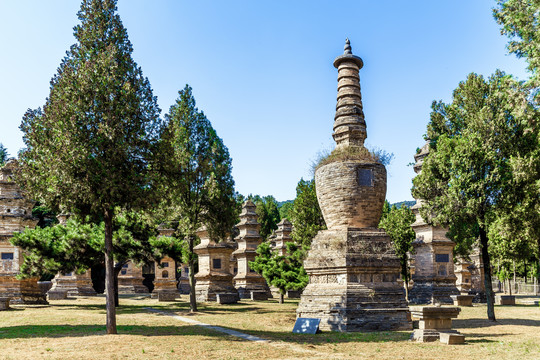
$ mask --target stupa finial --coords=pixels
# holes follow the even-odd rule
[[[346,40],[344,48],[344,54],[352,54],[352,49],[350,43],[350,41],[347,37]]]

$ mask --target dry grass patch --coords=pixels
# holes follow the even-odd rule
[[[149,358],[164,359],[295,359],[299,358],[322,359],[349,359],[366,358],[389,359],[483,358],[512,359],[538,359],[540,352],[540,307],[534,306],[495,307],[499,323],[493,324],[485,320],[486,306],[464,308],[454,326],[467,337],[467,345],[448,346],[437,343],[420,344],[408,341],[410,332],[358,333],[324,333],[315,335],[291,334],[298,301],[288,300],[282,306],[275,301],[259,302],[244,301],[234,305],[200,304],[199,313],[190,314],[186,296],[178,302],[162,303],[143,297],[122,298],[118,314],[118,336],[105,335],[105,320],[104,297],[53,301],[50,307],[18,306],[13,310],[0,313],[0,341],[1,357],[10,359],[43,358],[68,359],[78,358],[127,359]],[[146,307],[153,308],[272,340],[270,343],[253,343],[197,326],[187,324],[171,317],[149,312]]]

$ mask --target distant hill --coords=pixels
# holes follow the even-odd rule
[[[295,201],[293,200],[288,200],[284,201],[277,201],[278,208],[279,208],[286,203],[291,203]]]
[[[415,202],[417,201],[414,200],[410,201],[403,201],[392,204],[390,205],[393,206],[395,205],[398,208],[402,207],[400,206],[405,206],[410,208],[417,203]]]

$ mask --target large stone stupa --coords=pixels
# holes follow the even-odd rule
[[[329,159],[318,167],[315,173],[316,190],[319,204],[328,228],[319,232],[313,240],[304,265],[310,279],[303,292],[296,316],[321,319],[320,328],[324,330],[343,331],[365,331],[408,330],[412,328],[403,286],[400,277],[400,263],[395,253],[390,239],[384,230],[377,228],[386,194],[386,168],[363,147],[367,136],[360,89],[359,72],[363,65],[362,59],[352,54],[350,43],[347,38],[344,54],[335,59],[334,65],[338,70],[338,93],[333,137],[337,145]]]

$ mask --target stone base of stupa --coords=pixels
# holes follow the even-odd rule
[[[342,230],[321,230],[314,239],[304,265],[310,279],[302,294],[297,313],[297,317],[316,318],[321,319],[320,328],[324,330],[352,332],[361,331],[411,330],[412,326],[404,290],[400,276],[400,263],[395,253],[390,239],[383,230],[371,228],[367,229],[350,228]]]
[[[56,276],[52,281],[52,288],[48,291],[55,292],[59,291],[64,292],[69,296],[96,296],[97,294],[93,287],[91,278],[88,273],[83,275],[61,276]]]
[[[412,287],[409,293],[409,303],[414,304],[432,304],[433,302],[443,304],[453,304],[452,295],[461,295],[455,284],[455,279],[441,278],[433,277],[431,278],[416,278]]]
[[[118,277],[118,290],[120,294],[134,294],[149,293],[149,289],[143,283],[144,279],[141,275],[141,277]]]
[[[251,299],[251,292],[256,292],[263,295],[268,299],[273,296],[265,280],[261,276],[257,274],[259,276],[248,276],[237,278],[236,276],[233,280],[238,293],[240,299]],[[257,298],[262,298],[262,295]]]
[[[38,278],[33,278],[18,280],[15,275],[0,275],[0,297],[10,298],[10,304],[48,304],[45,293],[43,294],[38,284]]]
[[[217,273],[215,274],[204,276],[200,276],[196,275],[195,295],[198,302],[213,302],[217,300],[216,294],[234,294],[238,300],[239,298],[237,289],[233,286],[232,275],[228,274]]]

